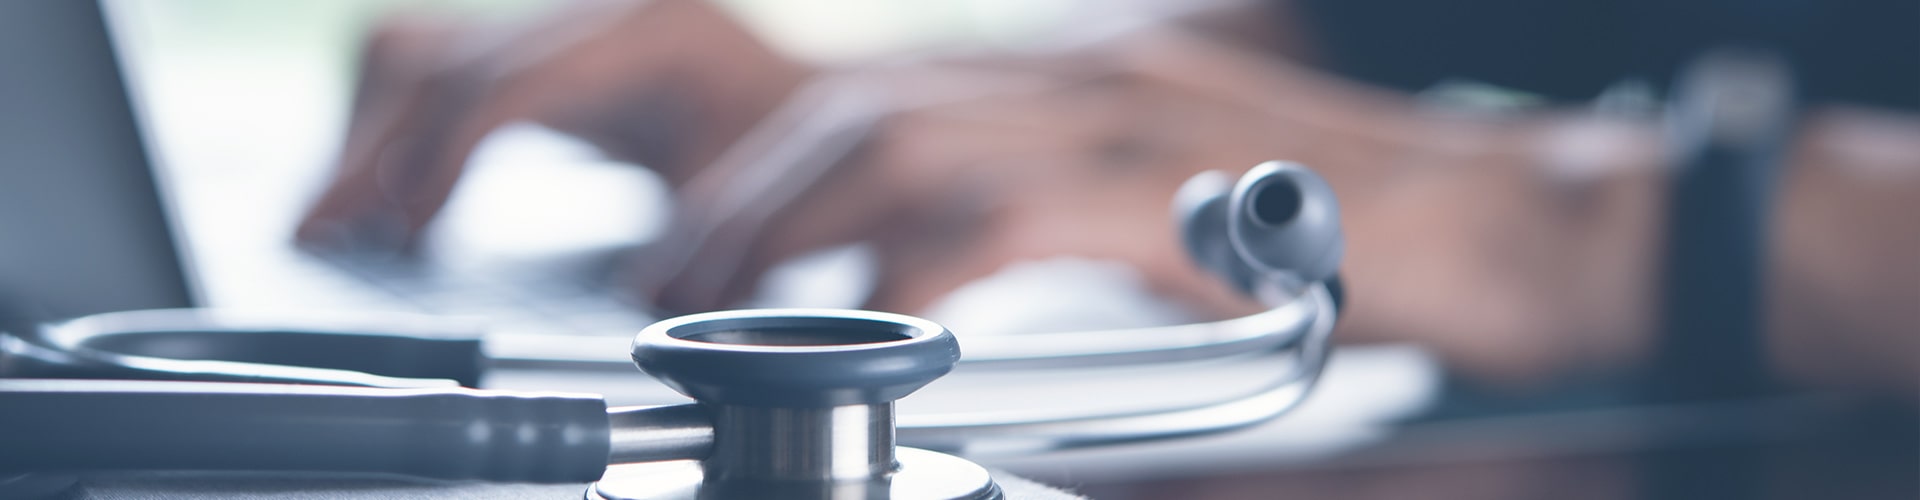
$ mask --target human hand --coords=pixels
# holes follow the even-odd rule
[[[295,239],[307,248],[389,251],[410,249],[451,193],[473,148],[488,133],[509,121],[528,120],[589,140],[613,156],[652,167],[671,183],[683,183],[697,167],[708,164],[807,77],[810,69],[776,54],[718,8],[700,0],[659,0],[641,3],[578,3],[532,22],[511,26],[477,26],[420,16],[397,16],[381,24],[366,43],[347,136],[332,180],[299,224]]]
[[[1552,114],[1492,117],[1439,114],[1404,99],[1333,82],[1293,67],[1174,37],[1070,57],[1050,56],[1048,64],[976,66],[945,64],[867,72],[838,94],[890,96],[858,147],[823,148],[829,158],[807,159],[790,148],[747,144],[717,164],[680,199],[678,229],[632,265],[633,283],[653,304],[678,312],[727,308],[748,297],[769,267],[806,252],[840,243],[869,242],[878,263],[876,291],[864,307],[914,313],[963,284],[1018,261],[1070,255],[1128,263],[1154,291],[1211,318],[1244,313],[1259,307],[1194,268],[1179,248],[1167,206],[1180,182],[1202,170],[1239,170],[1271,158],[1296,160],[1324,173],[1340,194],[1350,238],[1347,277],[1356,297],[1347,321],[1349,339],[1424,340],[1483,376],[1516,379],[1629,357],[1641,340],[1632,333],[1645,312],[1638,286],[1645,279],[1654,184],[1645,182],[1658,155],[1645,130]],[[832,83],[800,97],[830,103]],[[793,189],[779,196],[758,196],[766,182]],[[805,128],[771,121],[771,138]],[[833,115],[824,103],[796,116]],[[1559,170],[1599,172],[1576,182]],[[811,171],[799,181],[778,171]]]

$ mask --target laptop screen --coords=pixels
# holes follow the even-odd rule
[[[193,296],[136,122],[99,4],[88,1],[0,1],[0,311],[18,320],[47,320],[108,311],[193,305]]]

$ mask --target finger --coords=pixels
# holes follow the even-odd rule
[[[962,230],[952,208],[977,201],[963,180],[971,167],[968,159],[984,155],[1021,156],[1011,150],[1044,148],[1047,143],[1011,126],[1018,117],[985,121],[944,108],[893,114],[876,137],[857,135],[871,111],[862,111],[863,98],[872,92],[863,86],[827,83],[800,94],[798,103],[770,120],[777,125],[790,120],[792,124],[759,131],[738,150],[683,190],[674,233],[636,260],[634,286],[651,296],[656,307],[682,312],[726,307],[750,296],[765,271],[796,256],[838,244],[870,240],[906,227],[939,227],[951,234]],[[848,140],[859,140],[867,149],[852,155]]]
[[[942,241],[937,234],[905,235],[879,243],[880,285],[868,307],[916,313],[950,291],[1013,262],[1071,256],[1131,264],[1151,291],[1202,311],[1207,316],[1241,314],[1255,309],[1253,303],[1191,265],[1181,249],[1167,207],[1178,184],[1194,172],[1211,168],[1244,168],[1267,154],[1243,144],[1264,144],[1245,121],[1200,112],[1206,109],[1167,93],[1123,79],[1102,79],[1008,102],[1003,106],[968,106],[943,114],[947,125],[919,156],[938,169],[943,161],[965,158],[964,175],[980,180],[991,197],[971,218],[978,229],[965,239]]]
[[[630,284],[664,308],[685,311],[723,307],[750,289],[751,283],[766,267],[767,254],[794,251],[854,238],[860,232],[854,228],[872,222],[863,217],[888,204],[887,190],[864,172],[861,150],[878,120],[876,112],[858,90],[822,83],[796,97],[794,102],[768,119],[768,123],[679,191],[675,218],[669,234],[637,256],[629,273]],[[773,242],[765,241],[768,233],[811,235],[805,238],[782,237]]]
[[[542,115],[535,118],[544,124],[588,140],[612,156],[642,164],[660,173],[670,186],[680,187],[711,165],[813,75],[814,68],[779,54],[713,2],[698,0],[660,0],[636,4],[617,4],[618,9],[581,16],[602,23],[580,23],[518,42],[531,60],[508,68],[512,72],[541,74],[566,85],[540,94]]]
[[[675,52],[659,43],[628,43],[635,32],[662,37],[682,35],[635,28],[689,17],[664,15],[684,11],[689,2],[679,0],[646,4],[641,8],[586,3],[532,23],[506,29],[462,30],[426,22],[387,23],[369,46],[352,123],[336,176],[303,223],[297,236],[308,246],[407,248],[444,204],[475,145],[493,129],[511,120],[558,121],[554,118],[584,108],[619,101],[631,80],[659,77]],[[642,47],[621,53],[620,47]]]
[[[510,100],[490,98],[477,81],[461,71],[445,71],[410,81],[380,100],[392,103],[360,117],[343,150],[337,175],[310,211],[297,236],[306,244],[324,247],[342,246],[394,250],[408,250],[448,198],[473,148],[487,133],[522,113],[521,104]]]
[[[457,27],[410,17],[393,19],[378,26],[362,50],[360,70],[347,132],[332,180],[302,220],[295,237],[305,246],[341,249],[367,248],[393,249],[410,237],[408,225],[385,193],[381,181],[381,154],[391,148],[397,137],[418,126],[429,89],[428,69],[443,64],[443,55],[457,34]]]
[[[887,194],[888,189],[858,164],[836,170],[800,197],[783,204],[763,217],[736,217],[717,222],[699,246],[696,254],[673,272],[655,291],[655,305],[666,310],[685,312],[713,310],[736,306],[753,295],[763,276],[774,267],[800,255],[838,245],[870,239],[874,233],[898,223],[901,208],[898,199]]]

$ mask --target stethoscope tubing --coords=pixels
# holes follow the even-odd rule
[[[699,405],[609,408],[597,395],[495,391],[449,387],[407,389],[281,384],[151,381],[0,379],[0,449],[31,451],[0,455],[0,469],[184,469],[313,470],[387,472],[439,478],[547,482],[591,481],[610,463],[702,458],[711,445],[712,432]],[[902,445],[949,451],[1006,450],[1038,451],[1224,432],[1264,422],[1289,411],[1311,391],[1330,351],[1328,341],[1337,311],[1326,287],[1318,286],[1270,311],[1232,320],[1133,332],[1185,334],[1191,338],[1239,339],[1261,331],[1266,354],[1296,356],[1271,383],[1260,389],[1202,404],[1122,414],[993,413],[902,416],[897,436]],[[1139,351],[1117,351],[1131,354],[1111,359],[1139,363]]]

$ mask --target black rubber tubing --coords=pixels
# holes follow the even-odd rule
[[[235,383],[0,379],[0,471],[165,469],[170,470],[281,470],[383,472],[435,478],[523,482],[588,482],[604,474],[610,443],[605,401],[594,395],[492,391],[468,389],[396,389]]]

